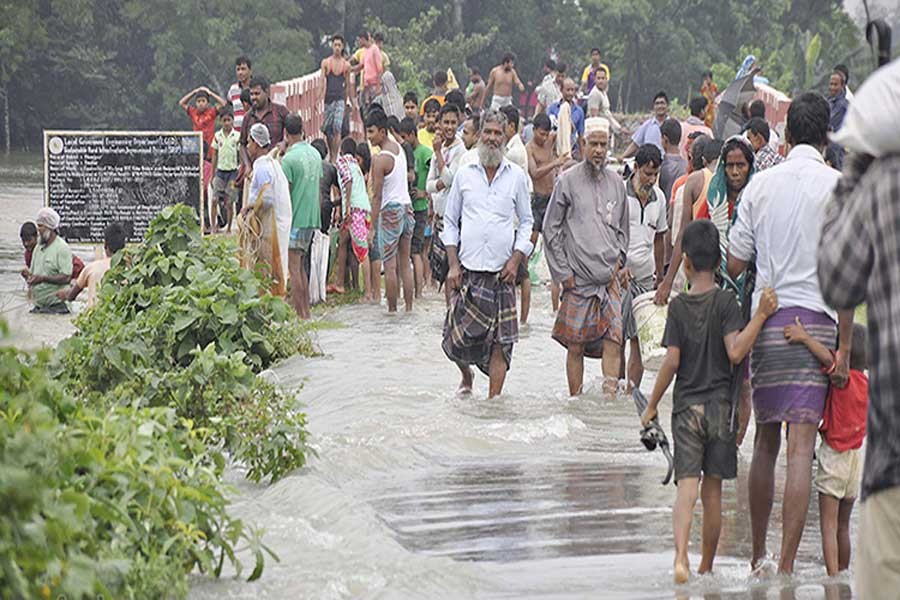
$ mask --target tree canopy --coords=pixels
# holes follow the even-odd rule
[[[610,99],[618,110],[647,111],[652,95],[661,88],[684,104],[697,92],[702,72],[712,68],[721,86],[731,80],[745,55],[754,54],[775,86],[789,93],[813,87],[824,91],[829,70],[839,62],[847,63],[857,84],[873,66],[861,29],[844,10],[842,0],[553,0],[452,0],[448,3],[431,0],[273,0],[263,3],[226,0],[208,4],[175,0],[0,0],[0,9],[6,18],[0,24],[0,98],[8,99],[12,145],[36,148],[43,128],[115,128],[132,129],[185,128],[189,124],[178,108],[176,99],[197,85],[207,85],[222,95],[233,80],[234,58],[244,53],[253,60],[253,72],[272,81],[309,73],[328,52],[327,37],[342,31],[350,42],[363,28],[383,32],[401,90],[426,91],[432,72],[452,67],[462,81],[470,64],[486,73],[507,51],[516,54],[519,74],[525,82],[540,83],[542,61],[551,56],[568,64],[570,76],[579,77],[593,47],[599,47],[612,72]]]

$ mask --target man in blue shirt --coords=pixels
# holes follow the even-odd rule
[[[562,88],[562,99],[550,105],[547,111],[555,130],[559,128],[559,114],[562,103],[566,103],[570,105],[571,125],[571,132],[572,155],[576,160],[580,159],[580,149],[583,144],[583,140],[585,119],[584,111],[574,100],[577,89],[577,85],[570,77],[564,80]]]
[[[836,132],[841,128],[849,107],[846,91],[846,84],[842,71],[835,70],[830,76],[829,85],[829,96],[828,100],[830,108],[829,130]]]
[[[654,115],[644,122],[632,136],[632,140],[628,147],[623,154],[623,158],[629,158],[635,155],[640,146],[647,144],[652,144],[658,147],[663,154],[664,150],[662,142],[661,125],[668,117],[668,107],[669,103],[667,95],[663,90],[654,95],[653,104]]]

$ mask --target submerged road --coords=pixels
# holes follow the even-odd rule
[[[504,395],[487,401],[487,379],[478,374],[473,397],[456,397],[458,374],[439,349],[444,302],[434,294],[416,305],[413,314],[386,315],[384,307],[347,306],[328,316],[345,325],[318,333],[323,357],[289,360],[275,369],[283,386],[298,387],[308,413],[313,442],[319,454],[304,469],[269,487],[248,485],[236,470],[228,478],[239,489],[233,512],[266,529],[266,542],[280,556],[280,563],[269,562],[260,582],[196,579],[191,598],[780,598],[851,598],[849,576],[828,581],[821,563],[817,510],[812,502],[794,579],[760,582],[749,578],[750,539],[746,481],[752,447],[752,429],[741,451],[738,481],[724,484],[724,526],[714,575],[694,579],[690,585],[676,588],[671,582],[672,544],[670,511],[675,487],[660,485],[666,467],[662,453],[645,451],[639,440],[639,422],[630,398],[600,399],[599,361],[588,362],[588,393],[574,400],[565,393],[564,350],[549,337],[552,324],[547,291],[536,290],[531,323],[516,348]],[[772,517],[769,549],[779,548],[781,506],[776,502]],[[699,551],[699,503],[691,548]],[[780,461],[775,490],[783,488],[784,464]],[[669,401],[662,410],[664,428],[669,431]],[[652,387],[654,373],[648,372],[643,389]],[[695,570],[700,557],[692,553]]]

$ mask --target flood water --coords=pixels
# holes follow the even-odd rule
[[[226,474],[236,490],[232,513],[265,529],[265,542],[280,556],[280,562],[268,561],[262,579],[249,584],[227,573],[221,581],[195,576],[191,599],[245,598],[566,598],[851,599],[850,577],[826,578],[821,558],[817,503],[813,496],[794,578],[759,581],[749,578],[750,537],[746,482],[752,445],[752,427],[740,452],[738,480],[724,484],[724,526],[714,576],[695,577],[688,586],[673,587],[671,519],[674,485],[660,485],[667,466],[660,452],[648,453],[639,441],[639,422],[631,399],[602,400],[599,393],[599,362],[588,361],[588,393],[577,399],[567,398],[563,349],[549,338],[553,322],[546,289],[535,289],[531,323],[516,348],[504,395],[488,401],[486,379],[478,373],[473,397],[457,398],[458,372],[439,350],[444,301],[434,294],[417,304],[413,313],[387,316],[384,306],[346,306],[324,317],[344,325],[317,333],[323,357],[290,359],[275,369],[283,386],[300,388],[318,458],[311,458],[307,467],[271,486],[248,484],[238,468]],[[29,315],[16,305],[26,302],[17,232],[23,218],[32,218],[42,200],[40,165],[30,156],[0,163],[0,299],[22,346],[57,340],[70,329],[67,318]],[[778,551],[785,464],[779,461],[769,539],[770,552]],[[699,565],[700,508],[698,503],[691,542],[691,567]],[[669,399],[661,409],[664,428],[669,431]],[[655,373],[647,371],[643,387],[649,394]]]

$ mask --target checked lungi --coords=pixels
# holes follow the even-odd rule
[[[514,286],[500,280],[500,273],[464,271],[461,289],[453,292],[444,325],[442,349],[451,361],[475,366],[485,374],[489,374],[489,366],[492,349],[496,345],[500,345],[508,370],[510,366],[513,346],[518,340],[518,329]]]
[[[607,286],[607,294],[602,298],[596,295],[582,296],[572,289],[563,290],[559,309],[552,333],[552,338],[567,348],[571,344],[584,345],[584,355],[590,358],[601,358],[604,338],[621,345],[623,341],[623,323],[621,297],[621,290],[618,278],[614,276]]]
[[[801,308],[783,308],[767,320],[753,348],[750,363],[753,408],[757,423],[797,423],[818,424],[822,417],[829,386],[829,380],[817,358],[802,344],[790,344],[784,336],[784,326],[793,325],[797,316],[809,335],[833,351],[836,344],[837,329],[834,321],[826,314]]]

